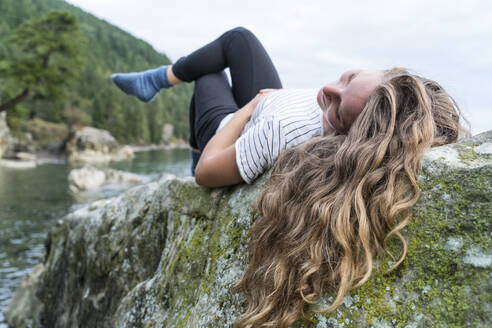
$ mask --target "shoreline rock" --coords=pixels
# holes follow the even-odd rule
[[[34,160],[26,161],[28,160],[10,159],[1,159],[0,157],[0,167],[2,167],[14,169],[29,169],[34,168],[37,166],[37,162]]]
[[[164,149],[189,149],[188,143],[182,139],[173,139],[172,134],[173,129],[171,125],[167,125],[163,132],[163,136],[168,143],[164,144],[136,145],[124,145],[120,146],[116,140],[108,131],[89,127],[81,127],[71,132],[63,143],[54,141],[45,148],[36,148],[32,133],[26,132],[27,140],[20,140],[11,136],[10,131],[6,122],[6,112],[0,113],[0,158],[4,157],[5,161],[0,161],[0,166],[11,168],[18,168],[22,169],[35,167],[40,164],[55,163],[65,163],[65,160],[75,165],[88,164],[100,164],[107,163],[111,161],[120,161],[134,158],[134,152]],[[44,125],[55,124],[38,120],[38,135],[43,129]],[[30,160],[31,164],[15,161],[17,160]],[[60,127],[51,127],[51,129],[60,130]],[[31,154],[29,157],[23,156],[24,153]]]
[[[28,169],[37,167],[38,165],[51,164],[65,164],[66,162],[64,155],[56,155],[48,152],[42,151],[38,151],[33,153],[21,153],[13,154],[12,157],[5,157],[0,159],[0,167],[3,167],[15,169]]]
[[[109,168],[99,169],[92,166],[85,166],[81,168],[71,170],[68,176],[69,188],[72,192],[77,192],[95,189],[107,184],[116,183],[123,184],[138,184],[143,181],[143,177],[133,173],[121,171]]]
[[[185,141],[181,139],[177,141],[169,144],[161,144],[139,145],[126,145],[131,148],[133,152],[147,151],[154,150],[158,150],[179,149],[188,149],[190,148],[189,144]]]
[[[23,152],[19,152],[15,154],[15,159],[22,161],[36,161],[36,155],[32,153]]]
[[[41,327],[40,323],[50,327],[82,326],[87,327],[136,327],[155,326],[178,327],[229,327],[245,308],[246,302],[242,295],[232,294],[229,289],[240,278],[248,259],[249,230],[253,219],[252,210],[257,195],[268,177],[268,172],[254,184],[215,189],[201,188],[190,178],[180,179],[168,177],[132,188],[116,198],[100,200],[79,208],[58,222],[47,237],[45,261],[36,267],[36,274],[24,280],[5,312],[6,321],[13,327]],[[490,326],[492,258],[492,156],[483,145],[492,142],[492,130],[469,140],[432,149],[425,157],[423,170],[419,180],[422,190],[421,198],[412,211],[412,219],[403,233],[409,245],[407,258],[399,268],[390,274],[376,272],[369,281],[346,296],[341,307],[332,313],[313,315],[314,327],[394,327],[437,327],[456,326],[471,327]],[[316,307],[330,304],[330,295],[325,295]],[[390,258],[379,258],[384,267],[390,264]],[[390,244],[397,252],[399,244]],[[300,322],[294,327],[305,327]]]
[[[36,151],[28,154],[32,156],[31,164],[26,162],[26,158],[23,160],[16,158],[16,153],[11,154],[8,158],[4,158],[0,159],[0,167],[4,167],[18,169],[34,168],[38,165],[49,164],[65,164],[67,161],[65,154],[56,154],[52,152],[43,150],[44,151]],[[189,149],[189,145],[183,141],[182,143],[167,145],[157,145],[153,144],[149,145],[124,145],[121,147],[122,151],[128,153],[128,152],[132,153],[156,150],[183,149]],[[119,156],[106,156],[95,152],[88,155],[80,161],[75,160],[75,161],[70,162],[75,165],[88,164],[104,164],[111,161],[132,159],[133,157],[129,158],[129,154],[123,154]],[[102,156],[99,160],[98,156]]]
[[[71,163],[100,163],[130,159],[134,157],[133,151],[130,147],[126,146],[121,147],[113,136],[108,131],[94,128],[92,127],[85,127],[72,131],[65,145],[68,161]]]
[[[113,161],[129,160],[134,157],[133,151],[128,147],[123,147],[117,151],[109,153],[105,152],[90,150],[86,150],[82,152],[71,153],[68,157],[68,161],[73,164],[77,165],[84,164],[96,164],[107,163]]]

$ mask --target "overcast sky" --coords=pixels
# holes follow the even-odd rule
[[[227,30],[237,26],[244,26],[255,33],[268,51],[280,74],[284,87],[319,87],[338,78],[344,71],[352,68],[385,69],[394,66],[404,66],[424,76],[438,81],[453,95],[469,120],[474,134],[492,129],[492,0],[443,1],[422,0],[402,1],[374,1],[350,0],[338,1],[322,0],[304,1],[282,0],[205,1],[109,0],[68,0],[73,4],[111,23],[152,44],[155,49],[165,54],[173,61],[214,39]]]

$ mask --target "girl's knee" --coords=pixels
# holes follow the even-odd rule
[[[254,35],[251,31],[244,27],[240,26],[235,28],[234,28],[226,32],[226,34],[241,34],[241,35],[249,37],[254,36]]]

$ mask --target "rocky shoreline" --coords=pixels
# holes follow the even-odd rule
[[[42,164],[57,163],[64,163],[67,161],[76,166],[81,166],[85,164],[98,164],[129,159],[133,158],[135,152],[155,150],[178,149],[185,149],[190,147],[183,139],[179,139],[172,143],[160,145],[156,144],[144,145],[119,145],[113,137],[106,131],[89,127],[85,127],[75,133],[66,145],[64,151],[56,150],[44,150],[30,151],[29,146],[24,146],[21,151],[15,151],[12,146],[14,138],[5,133],[0,141],[3,146],[0,156],[0,166],[17,169],[32,168]]]
[[[58,154],[45,150],[37,151],[28,154],[32,156],[30,159],[24,158],[25,159],[15,158],[0,158],[0,166],[12,168],[30,168],[44,164],[61,164],[66,163],[67,159],[65,154]],[[152,144],[148,145],[123,145],[123,147],[128,147],[133,153],[146,151],[178,149],[189,149],[189,145],[182,140],[176,143],[163,145]],[[118,160],[125,160],[125,157],[122,157]],[[117,160],[119,159],[115,158],[109,160]],[[102,161],[106,163],[106,160]]]
[[[42,149],[37,149],[31,136],[26,140],[22,141],[12,136],[9,128],[6,122],[6,112],[0,113],[0,166],[12,168],[32,168],[39,164],[52,163],[62,163],[67,161],[74,165],[79,166],[89,163],[103,163],[114,161],[124,160],[133,158],[134,152],[165,149],[174,149],[189,148],[188,143],[181,139],[177,139],[173,137],[173,126],[169,124],[165,124],[163,131],[163,137],[166,143],[162,144],[138,145],[120,145],[112,135],[107,131],[90,127],[83,127],[73,128],[64,142],[52,142],[46,147]],[[38,125],[53,125],[53,123],[49,123],[38,120]]]

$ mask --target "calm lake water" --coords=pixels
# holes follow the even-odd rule
[[[109,185],[96,191],[73,194],[69,192],[67,179],[70,168],[65,162],[58,164],[44,164],[32,169],[10,169],[0,167],[0,327],[6,327],[2,311],[7,305],[22,277],[31,270],[35,264],[42,262],[44,255],[44,240],[49,230],[57,220],[61,218],[71,210],[93,200],[115,196],[128,188],[122,185]],[[145,182],[155,180],[164,172],[173,174],[180,177],[190,175],[190,159],[189,150],[179,149],[172,150],[155,150],[136,153],[136,157],[132,160],[110,163],[110,167],[143,175]]]

